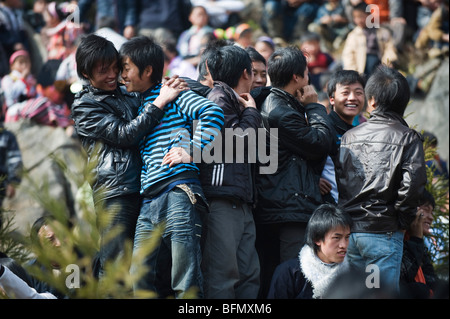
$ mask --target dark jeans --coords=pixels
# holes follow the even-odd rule
[[[201,272],[201,249],[203,217],[202,216],[205,212],[205,202],[203,192],[200,185],[194,184],[183,184],[184,188],[175,187],[171,190],[150,201],[144,201],[137,223],[133,252],[135,258],[131,267],[131,273],[137,275],[145,269],[147,273],[140,277],[134,286],[135,291],[144,290],[156,292],[160,299],[174,294],[176,298],[185,298],[190,291],[198,297],[203,297],[203,276]],[[153,238],[157,240],[156,247],[149,253],[145,251],[149,246],[149,241]],[[158,231],[158,226],[164,225],[161,235]],[[143,263],[138,258],[143,255]],[[161,237],[159,241],[155,234]]]
[[[127,242],[132,246],[134,239],[136,224],[140,209],[141,203],[141,197],[138,193],[105,199],[96,205],[97,216],[101,234],[101,244],[98,256],[98,265],[96,265],[99,277],[104,276],[104,271],[105,263],[116,261],[123,256],[125,246]],[[109,233],[119,228],[119,234],[113,238],[107,238]],[[111,220],[108,223],[102,226],[102,218],[99,214]]]

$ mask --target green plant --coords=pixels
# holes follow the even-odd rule
[[[444,176],[435,174],[436,168],[431,165],[427,167],[427,178],[428,182],[425,188],[433,195],[436,204],[434,211],[433,236],[429,238],[432,245],[430,245],[430,253],[437,275],[443,279],[448,280],[449,272],[449,180]],[[438,150],[432,145],[433,143],[428,139],[424,140],[425,161],[432,161]]]

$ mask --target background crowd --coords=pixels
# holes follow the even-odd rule
[[[381,63],[397,70],[405,77],[412,96],[424,97],[428,93],[439,66],[449,53],[449,0],[405,0],[401,1],[343,0],[262,0],[258,1],[232,0],[225,1],[191,0],[153,0],[44,1],[2,0],[0,4],[0,77],[1,110],[0,145],[7,155],[0,159],[9,158],[9,167],[0,162],[1,174],[8,177],[2,182],[1,199],[14,197],[15,186],[20,184],[20,170],[31,165],[20,159],[20,148],[27,153],[17,142],[13,134],[3,127],[24,121],[44,127],[59,128],[66,138],[78,145],[78,139],[70,109],[76,96],[91,77],[81,78],[77,72],[76,52],[85,36],[94,33],[111,41],[118,52],[131,40],[143,36],[150,37],[162,47],[164,56],[163,77],[177,75],[185,79],[193,91],[219,104],[226,96],[230,105],[242,103],[234,100],[224,93],[218,97],[217,89],[211,92],[205,75],[209,72],[215,80],[219,79],[234,90],[251,93],[256,105],[244,106],[246,117],[254,111],[252,127],[257,128],[261,119],[255,109],[263,113],[262,102],[269,93],[268,86],[285,87],[279,78],[268,77],[268,59],[276,50],[294,45],[302,50],[309,72],[308,77],[326,111],[322,113],[307,109],[309,123],[314,123],[316,118],[329,116],[332,123],[340,104],[337,94],[342,83],[354,85],[363,92],[366,81]],[[299,248],[296,238],[307,233],[306,223],[299,228],[284,227],[270,221],[270,214],[245,220],[245,225],[253,235],[246,239],[248,245],[256,245],[259,256],[249,259],[245,275],[250,283],[248,288],[241,282],[235,284],[234,297],[266,298],[271,288],[270,295],[273,299],[277,294],[270,285],[276,266],[298,254]],[[214,58],[221,55],[239,58],[227,49],[212,49],[210,44],[218,40],[224,40],[246,50],[252,61],[253,82],[247,91],[237,79],[232,81]],[[223,289],[220,275],[211,270],[222,263],[213,248],[207,245],[210,268],[205,274],[208,280],[217,280],[218,287],[210,286],[206,296],[213,298],[230,298],[234,295],[222,295]],[[350,128],[368,120],[368,104],[362,100],[353,102],[358,113],[347,115],[347,124],[333,122],[340,137]],[[253,207],[239,206],[241,201],[219,202],[212,194],[210,200],[219,212],[240,207],[246,216]],[[402,266],[402,277],[411,268],[412,260],[425,258],[416,239],[406,246],[416,250],[407,254],[409,264]],[[321,180],[320,192],[336,195],[332,177],[329,183]],[[318,133],[313,145],[316,152],[324,145],[331,142]],[[287,242],[293,246],[281,252],[270,246],[278,240]],[[77,216],[75,201],[68,196],[70,203],[67,207],[70,216]],[[209,225],[219,235],[223,224],[219,220]],[[355,71],[359,76],[342,75],[336,78],[341,70]],[[441,161],[438,168],[448,177],[446,162]],[[264,204],[260,203],[260,211],[269,211],[273,202]],[[262,233],[283,234],[285,238],[264,237]],[[272,190],[259,183],[261,195]],[[242,66],[229,63],[231,68],[246,70]],[[242,271],[241,264],[228,271]],[[336,161],[331,151],[328,164]],[[421,233],[414,238],[422,238],[425,231],[412,230]],[[343,228],[348,226],[347,217],[343,217]],[[282,254],[279,259],[272,257],[272,253]],[[225,125],[233,122],[225,115]],[[253,251],[246,246],[244,256]],[[282,298],[297,297],[281,293]],[[435,206],[430,200],[422,205]],[[281,160],[291,159],[280,153]],[[264,225],[253,229],[255,222]],[[410,271],[414,276],[419,272],[415,269]],[[330,202],[338,202],[335,196]],[[239,284],[244,292],[239,292]],[[293,123],[285,122],[286,127]]]

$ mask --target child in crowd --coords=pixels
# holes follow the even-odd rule
[[[208,36],[214,32],[214,29],[208,25],[209,19],[208,13],[204,7],[200,6],[193,7],[189,16],[189,20],[192,25],[189,29],[184,31],[180,36],[178,40],[177,47],[180,57],[186,60],[196,67],[199,60],[199,56],[204,45],[204,38],[208,39]]]
[[[10,69],[10,73],[4,76],[1,81],[1,86],[4,91],[5,105],[5,109],[16,103],[21,102],[27,99],[32,98],[36,95],[36,79],[31,73],[31,60],[29,54],[26,50],[18,50],[13,53],[9,59]]]
[[[392,66],[393,63],[397,61],[397,52],[390,31],[383,26],[378,28],[370,27],[366,24],[367,19],[370,13],[366,11],[367,5],[363,2],[353,7],[353,21],[356,26],[348,35],[343,48],[342,56],[343,68],[349,70],[354,70],[359,73],[363,73],[368,76],[374,71],[377,66],[381,63]]]
[[[5,122],[12,122],[26,118],[37,124],[53,126],[58,127],[69,128],[68,135],[72,135],[72,122],[70,118],[70,111],[64,99],[67,89],[65,81],[56,81],[56,74],[61,62],[58,60],[48,60],[43,66],[38,76],[36,89],[38,93],[36,97],[14,105],[7,110]]]
[[[317,91],[322,91],[325,87],[327,80],[325,76],[331,74],[330,69],[332,68],[334,61],[333,57],[327,53],[322,51],[320,47],[320,36],[315,33],[308,33],[300,38],[301,46],[301,50],[306,54],[308,63],[308,67],[310,75],[311,84],[315,87]]]

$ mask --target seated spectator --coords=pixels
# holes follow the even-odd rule
[[[260,36],[256,41],[254,47],[266,60],[266,64],[267,63],[270,57],[275,50],[276,47],[275,44],[271,38],[267,36]]]
[[[69,136],[72,134],[72,121],[70,118],[70,111],[64,100],[67,87],[65,81],[55,81],[57,71],[61,62],[58,60],[48,60],[43,66],[37,78],[37,97],[25,101],[21,103],[16,103],[7,110],[5,122],[13,122],[22,119],[29,119],[36,124],[53,126],[57,126],[70,129],[67,132]]]
[[[66,18],[71,14],[71,8],[68,3],[63,3],[57,4],[56,2],[52,2],[47,5],[47,9],[44,13],[44,17],[46,20],[46,26],[42,28],[41,33],[42,41],[48,52],[46,59],[48,60],[55,59],[64,59],[70,54],[72,47],[76,39],[81,35],[82,31],[81,27],[77,25],[71,20]]]
[[[168,40],[161,44],[164,52],[164,75],[170,77],[173,75],[177,75],[181,77],[187,77],[193,79],[197,79],[198,75],[197,69],[190,63],[180,57],[177,49],[176,48],[176,42]]]
[[[308,30],[315,33],[318,33],[323,40],[323,42],[329,53],[339,49],[344,42],[346,36],[350,30],[348,20],[345,14],[345,11],[340,0],[330,0],[327,1],[319,7],[316,18],[313,23],[309,24]]]
[[[300,40],[301,44],[300,49],[306,54],[307,58],[311,84],[313,85],[317,91],[323,91],[327,81],[327,78],[330,74],[334,63],[334,59],[331,55],[327,53],[322,51],[320,44],[321,39],[319,35],[315,33],[306,33]]]
[[[238,24],[241,20],[239,14],[245,7],[244,1],[240,0],[191,0],[192,5],[197,6],[201,6],[205,7],[210,18],[210,25],[214,28],[221,28],[225,29],[231,26]]]
[[[235,27],[234,26],[230,27],[225,30],[226,36],[229,39],[234,41],[236,45],[237,45],[245,49],[246,48],[253,45],[253,31],[250,25],[246,23],[242,23]]]
[[[347,36],[342,53],[342,58],[343,68],[349,70],[354,70],[359,73],[363,73],[367,76],[371,75],[377,66],[381,63],[391,66],[397,61],[397,51],[394,45],[390,31],[382,26],[379,28],[369,28],[366,23],[370,13],[367,12],[367,6],[364,2],[357,5],[353,9],[353,21],[356,26]]]
[[[349,269],[345,258],[352,224],[352,219],[349,215],[333,205],[329,204],[323,204],[316,209],[312,215],[308,223],[305,237],[306,243],[300,250],[298,257],[284,262],[277,267],[273,275],[268,295],[268,299],[317,299],[322,297],[327,291],[330,284],[339,276],[346,273]]]
[[[416,217],[408,229],[405,234],[400,280],[401,296],[406,298],[425,299],[433,298],[435,291],[440,295],[443,291],[443,284],[437,276],[428,251],[424,243],[424,236],[431,236],[430,230],[433,220],[433,210],[435,207],[435,201],[433,195],[425,189],[423,196],[420,201]],[[448,285],[447,287],[447,295],[448,293]]]
[[[265,31],[271,38],[281,38],[287,42],[300,38],[308,29],[308,25],[313,22],[316,16],[320,1],[314,0],[265,0],[263,4],[262,20],[261,23],[264,33]]]
[[[198,61],[201,51],[205,44],[205,39],[209,39],[211,33],[213,35],[214,29],[208,25],[209,19],[208,13],[204,7],[200,6],[196,6],[192,8],[189,17],[189,21],[191,22],[192,26],[188,29],[182,32],[177,42],[177,49],[180,56],[188,61],[196,67],[198,65]]]
[[[24,50],[18,50],[13,53],[9,59],[10,69],[10,73],[4,76],[1,81],[1,86],[4,90],[5,106],[5,110],[14,104],[36,96],[36,79],[31,73],[31,60],[28,52]]]
[[[444,48],[448,53],[449,39],[449,0],[443,0],[443,2],[438,9],[434,11],[429,21],[422,30],[421,30],[415,43],[415,48],[427,51],[429,57],[433,57],[440,54]]]
[[[195,4],[190,1],[180,0],[139,0],[138,27],[138,35],[142,35],[154,38],[157,42],[161,43],[165,40],[169,40],[176,41],[182,32],[190,27],[190,23],[188,18],[191,7]]]
[[[29,41],[22,16],[22,1],[10,0],[2,0],[0,3],[0,46],[4,51],[7,57],[11,56],[14,51],[21,50],[28,50]]]

